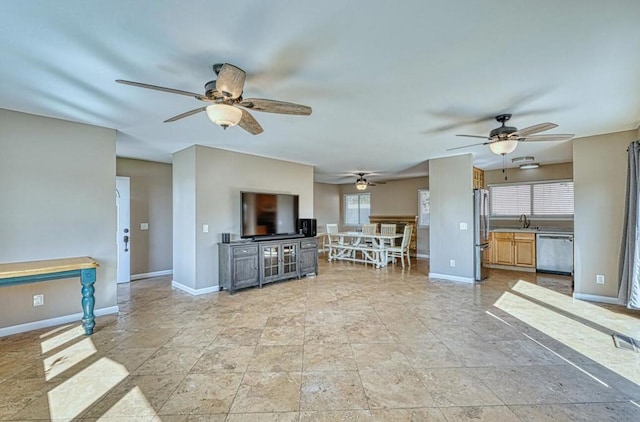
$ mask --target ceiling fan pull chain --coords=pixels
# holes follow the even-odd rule
[[[506,154],[502,154],[503,162],[503,167],[502,171],[504,174],[504,179],[505,181],[507,180],[507,176],[506,159]]]

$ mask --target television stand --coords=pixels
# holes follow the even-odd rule
[[[291,235],[257,237],[255,241],[232,243],[218,243],[219,261],[219,283],[221,290],[228,290],[230,294],[239,289],[249,287],[261,287],[267,283],[296,278],[318,272],[318,255],[317,238],[295,234]]]

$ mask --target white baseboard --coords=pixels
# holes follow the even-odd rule
[[[67,315],[23,324],[2,328],[0,328],[0,337],[16,334],[37,329],[74,322],[82,321],[83,313],[74,313],[76,314]],[[96,317],[110,314],[119,313],[119,306],[112,306],[110,307],[95,309],[94,314]]]
[[[192,295],[199,295],[217,292],[220,291],[219,286],[214,286],[201,289],[195,289],[191,288],[173,280],[172,283],[172,287],[173,287],[186,292]]]
[[[575,299],[589,301],[594,302],[598,302],[610,304],[619,304],[618,297],[612,297],[596,295],[586,294],[573,292],[573,298]]]
[[[170,270],[166,270],[162,271],[157,271],[148,273],[144,273],[132,275],[130,277],[131,281],[135,280],[161,276],[172,275],[174,271]]]
[[[437,278],[451,281],[455,281],[469,283],[474,283],[475,279],[473,278],[456,276],[443,274],[433,273],[429,272],[429,278]]]
[[[416,254],[416,258],[421,259],[429,259],[429,254]]]

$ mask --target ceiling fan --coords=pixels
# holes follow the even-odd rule
[[[118,83],[192,97],[211,104],[182,113],[163,122],[172,122],[205,111],[211,121],[225,129],[229,127],[237,125],[253,135],[263,133],[263,128],[247,110],[294,115],[310,115],[312,111],[311,107],[293,103],[267,99],[250,98],[246,99],[242,97],[246,75],[242,69],[227,63],[213,65],[213,69],[217,76],[217,80],[210,81],[204,85],[205,93],[201,94],[137,82],[118,79]]]
[[[367,181],[368,180],[363,177],[368,174],[367,173],[362,172],[354,174],[354,175],[359,176],[358,177],[355,183],[356,189],[361,191],[365,190],[369,186],[375,186],[378,184],[384,184],[387,182],[382,182],[380,181],[376,183],[372,183]]]
[[[503,125],[494,129],[490,132],[489,136],[469,135],[456,135],[456,136],[486,139],[488,141],[485,142],[447,149],[449,151],[480,145],[488,145],[493,153],[504,156],[514,151],[520,142],[541,141],[563,141],[571,139],[576,135],[570,134],[535,134],[556,128],[557,124],[547,122],[535,125],[518,130],[516,127],[505,126],[505,123],[513,116],[510,114],[500,114],[494,118]]]

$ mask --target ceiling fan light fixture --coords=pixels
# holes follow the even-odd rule
[[[242,117],[242,111],[235,107],[225,104],[214,104],[206,107],[206,112],[210,120],[217,125],[225,129],[237,125],[240,121]]]
[[[490,143],[489,146],[491,150],[494,154],[501,155],[505,155],[510,153],[514,151],[518,145],[518,140],[499,140]]]
[[[366,190],[367,186],[368,185],[366,181],[362,180],[358,180],[355,185],[357,190],[361,191]]]
[[[520,169],[535,169],[540,167],[539,163],[527,163],[519,166]]]
[[[535,161],[535,158],[532,156],[525,156],[521,157],[517,157],[512,159],[512,163],[527,163]]]

